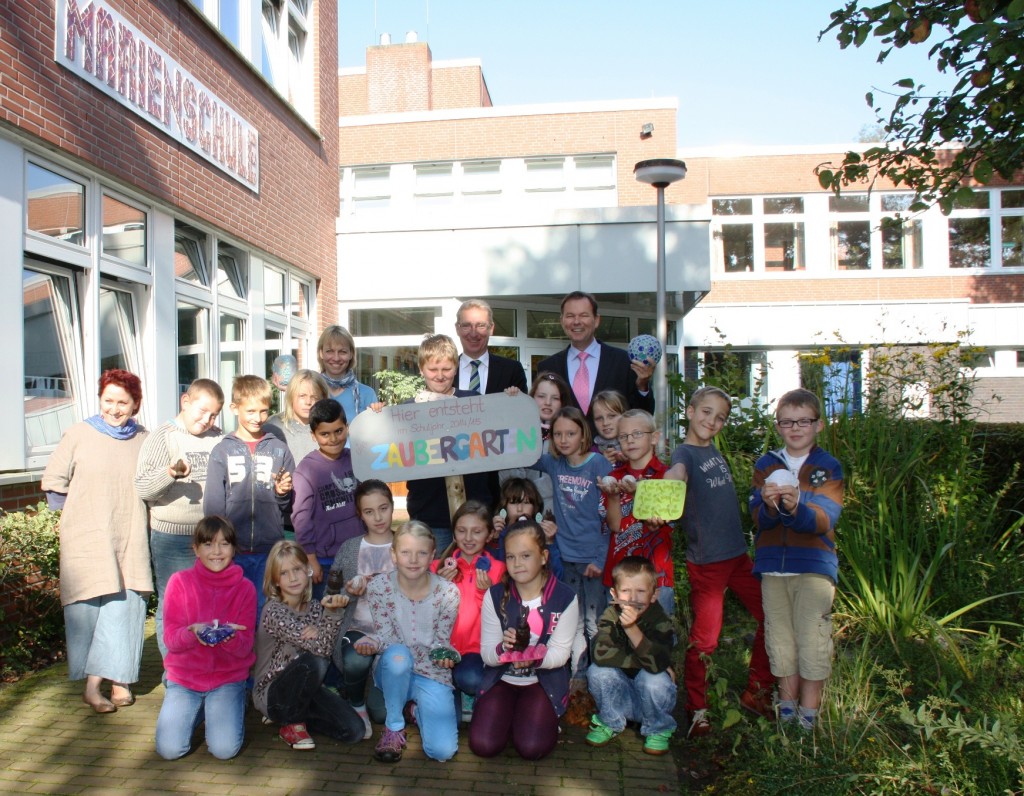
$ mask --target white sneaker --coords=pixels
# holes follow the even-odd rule
[[[364,705],[353,708],[363,721],[365,728],[363,740],[372,738],[373,731],[366,707]]]

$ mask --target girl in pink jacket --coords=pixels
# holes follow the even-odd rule
[[[255,658],[253,646],[256,621],[256,594],[254,585],[245,578],[241,567],[233,562],[236,545],[236,532],[231,522],[223,517],[214,515],[203,518],[197,525],[193,535],[193,549],[198,559],[193,567],[173,574],[165,592],[163,629],[167,652],[165,659],[165,696],[156,725],[156,749],[164,759],[177,759],[189,753],[193,732],[200,721],[205,722],[206,741],[211,754],[222,760],[236,756],[243,742],[247,676]]]

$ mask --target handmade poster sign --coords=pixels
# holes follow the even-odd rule
[[[642,480],[637,483],[637,487],[633,505],[633,515],[636,519],[645,520],[655,516],[663,520],[675,520],[682,516],[685,499],[686,485],[684,481],[670,480]]]
[[[542,451],[542,439],[537,404],[526,394],[511,396],[500,394],[455,398],[385,407],[379,414],[371,410],[360,413],[351,424],[349,438],[355,476],[360,480],[375,478],[390,482],[449,476],[534,465]]]

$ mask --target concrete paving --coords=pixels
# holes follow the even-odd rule
[[[409,728],[409,750],[397,764],[381,764],[372,759],[375,738],[350,747],[319,737],[314,751],[293,751],[277,738],[277,728],[263,725],[251,707],[246,716],[246,743],[237,758],[222,762],[209,755],[198,733],[198,747],[180,761],[163,761],[154,750],[154,729],[163,696],[162,666],[149,620],[140,683],[135,686],[136,704],[112,714],[98,715],[81,702],[82,683],[68,682],[65,664],[57,665],[0,689],[0,792],[23,794],[245,794],[444,794],[448,796],[477,793],[577,796],[634,795],[681,792],[682,752],[680,735],[673,739],[674,755],[655,757],[641,753],[641,736],[632,727],[601,750],[584,744],[585,730],[568,726],[553,754],[538,763],[521,760],[512,750],[492,760],[479,759],[469,751],[465,728],[460,733],[460,751],[453,760],[440,764],[423,757],[416,728]]]

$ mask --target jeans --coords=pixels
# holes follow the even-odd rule
[[[268,553],[235,553],[234,562],[240,565],[246,578],[255,585],[257,597],[257,625],[261,618],[263,608],[267,598],[263,590],[263,581],[268,558]]]
[[[326,558],[318,557],[317,560],[322,569],[322,577],[320,583],[313,583],[313,592],[312,599],[319,602],[324,595],[327,586],[328,574],[333,563],[334,558]]]
[[[435,539],[435,558],[439,559],[447,547],[453,542],[454,538],[452,529],[448,527],[432,527],[431,530]]]
[[[597,705],[599,719],[612,730],[621,731],[629,720],[641,722],[641,734],[645,736],[675,729],[676,723],[672,716],[676,703],[677,687],[667,672],[655,674],[642,670],[632,679],[619,668],[592,665],[587,671],[588,687]]]
[[[479,694],[483,677],[484,665],[480,653],[468,653],[462,656],[462,660],[452,669],[453,680],[456,691],[475,697]]]
[[[602,575],[593,578],[584,576],[588,563],[563,562],[564,574],[563,581],[573,589],[577,596],[580,616],[584,624],[584,630],[588,652],[591,648],[597,635],[598,621],[607,606],[608,596],[608,590],[603,584]]]
[[[450,759],[458,750],[457,716],[455,710],[452,689],[437,681],[416,673],[413,668],[413,655],[406,645],[394,644],[382,650],[375,674],[375,681],[384,694],[387,728],[393,731],[399,731],[405,728],[403,710],[406,703],[411,700],[417,704],[416,717],[420,732],[424,753],[433,760],[444,761]]]
[[[205,736],[208,749],[214,757],[226,760],[238,755],[244,739],[244,719],[246,703],[245,681],[226,684],[206,692],[193,690],[168,680],[156,727],[156,750],[161,757],[170,760],[179,758],[190,752],[192,735],[200,722],[205,721]]]
[[[271,682],[267,692],[267,717],[278,724],[304,723],[312,733],[325,735],[345,743],[356,743],[364,738],[365,726],[362,720],[350,705],[336,693],[322,685],[330,660],[304,651],[288,665],[281,674]]]
[[[674,587],[666,586],[662,586],[657,589],[657,601],[662,607],[666,614],[670,617],[674,616],[675,612],[675,592]]]
[[[155,619],[155,627],[158,646],[162,657],[166,656],[167,650],[163,635],[163,600],[170,577],[176,572],[191,568],[197,559],[192,547],[192,536],[185,534],[171,534],[153,530],[150,535],[151,560],[155,578],[155,589],[159,599]]]
[[[341,673],[341,691],[353,707],[365,706],[372,721],[377,724],[384,724],[386,713],[382,694],[376,686],[371,687],[367,694],[367,683],[375,655],[363,655],[356,651],[353,645],[366,634],[359,631],[351,630],[339,638],[334,651],[333,660],[334,665]]]

